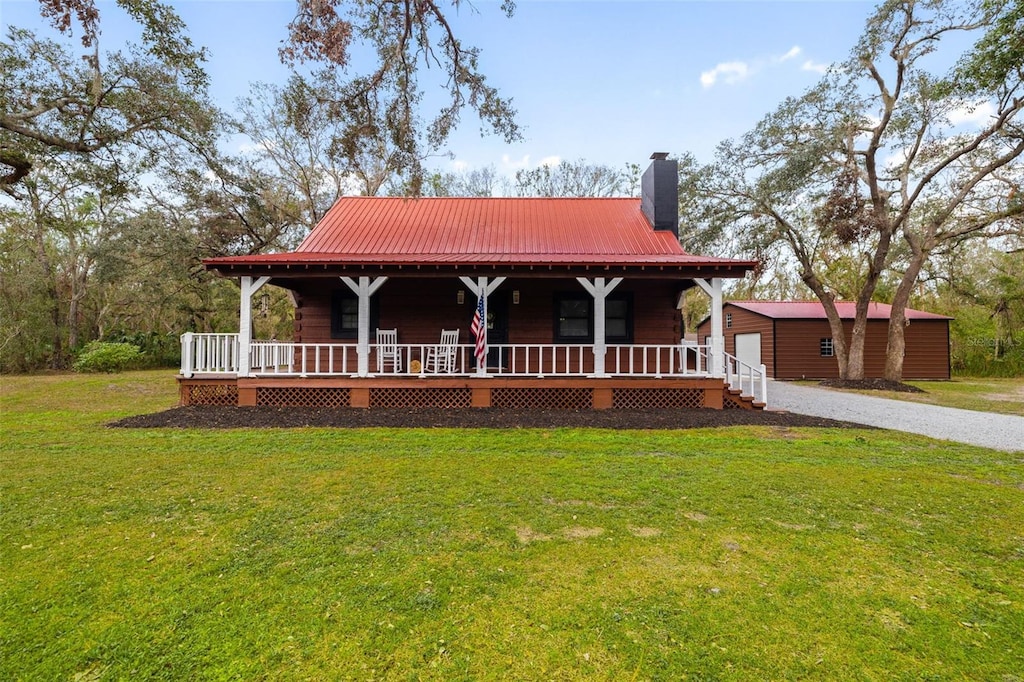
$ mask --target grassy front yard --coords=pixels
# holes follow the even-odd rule
[[[0,679],[529,679],[878,679],[1024,680],[1024,463],[1019,456],[881,431],[744,428],[687,431],[302,429],[257,431],[125,430],[104,427],[113,418],[171,407],[176,386],[167,372],[0,379]]]
[[[1012,378],[997,378],[957,377],[950,381],[910,381],[905,382],[921,389],[926,393],[912,393],[888,391],[854,391],[863,394],[971,410],[1024,416],[1024,377]],[[817,386],[819,382],[812,381],[798,383]]]

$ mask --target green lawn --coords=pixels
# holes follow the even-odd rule
[[[854,391],[863,394],[972,410],[1024,416],[1024,377],[1012,378],[993,378],[957,377],[950,381],[908,381],[907,383],[922,389],[925,393],[913,393],[886,391]],[[809,385],[818,385],[817,381],[799,382]]]
[[[665,432],[578,430],[121,430],[103,426],[113,418],[171,407],[176,389],[171,374],[148,372],[116,376],[0,377],[0,680],[148,679],[707,680],[795,679],[1021,681],[1024,675],[1024,464],[1021,456],[882,431],[746,428]]]

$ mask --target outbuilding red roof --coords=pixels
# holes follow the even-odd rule
[[[268,265],[353,266],[455,265],[459,264],[507,266],[559,265],[684,266],[720,266],[724,271],[718,276],[741,276],[755,265],[754,261],[701,257],[684,252],[674,232],[653,230],[640,210],[640,199],[568,198],[424,198],[344,197],[336,203],[293,253],[211,258],[203,262],[212,269],[231,270],[238,266]]]
[[[826,319],[825,310],[820,301],[727,301],[728,304],[774,319]],[[889,320],[891,305],[872,301],[868,308],[868,319],[880,319]],[[836,301],[836,307],[841,319],[854,319],[856,304],[850,301]],[[905,313],[908,320],[922,319],[954,319],[947,316],[906,308]]]

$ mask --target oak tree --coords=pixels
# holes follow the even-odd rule
[[[889,267],[900,268],[901,280],[894,293],[886,377],[898,380],[902,371],[904,311],[919,271],[937,245],[950,240],[1001,233],[1011,228],[1020,207],[1015,199],[1023,145],[1018,116],[1024,104],[1018,71],[1010,69],[1002,80],[956,79],[957,72],[938,76],[926,70],[926,58],[938,50],[942,39],[953,34],[986,35],[1012,3],[995,1],[972,6],[944,0],[892,0],[877,7],[851,55],[802,96],[787,99],[740,140],[721,143],[710,166],[682,165],[684,224],[703,226],[694,240],[729,239],[741,251],[776,255],[795,264],[804,283],[822,302],[831,327],[841,378],[863,379],[868,307]],[[856,301],[856,316],[848,336],[834,304],[841,292]],[[831,275],[837,263],[846,283],[856,282],[855,290],[840,291]]]
[[[142,45],[125,51],[100,52],[100,14],[94,0],[40,0],[41,13],[61,32],[81,31],[81,49],[77,53],[69,45],[39,36],[28,30],[10,27],[0,46],[0,190],[14,196],[18,184],[48,157],[96,154],[105,150],[124,149],[153,154],[172,137],[193,144],[205,144],[215,116],[205,99],[207,77],[202,68],[205,52],[193,46],[180,19],[169,5],[153,0],[119,0],[117,4],[142,25]]]

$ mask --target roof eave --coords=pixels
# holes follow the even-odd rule
[[[519,262],[498,261],[454,262],[393,262],[381,261],[363,262],[300,261],[241,261],[213,258],[202,261],[205,268],[223,277],[235,277],[247,275],[285,277],[327,277],[354,273],[402,276],[438,276],[485,272],[534,277],[560,275],[568,276],[588,274],[612,276],[655,277],[672,276],[741,278],[757,264],[752,261],[734,261],[718,259],[701,262],[679,262],[645,261],[612,263],[567,261]]]

